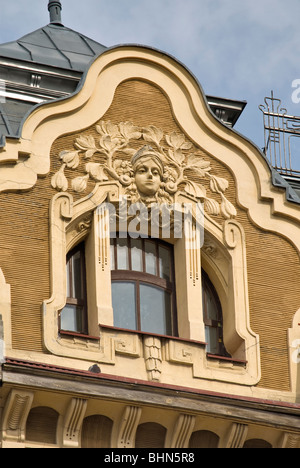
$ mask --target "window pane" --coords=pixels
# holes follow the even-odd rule
[[[207,344],[207,352],[213,354],[218,354],[219,352],[218,336],[218,332],[217,328],[210,327],[206,326],[205,329],[205,336]]]
[[[152,242],[148,241],[145,241],[145,265],[146,273],[148,273],[153,275],[157,275],[157,269],[156,248],[156,244]]]
[[[218,307],[215,300],[212,295],[211,293],[207,293],[206,296],[207,316],[207,318],[211,320],[217,321],[219,320]]]
[[[61,324],[60,325],[61,330],[72,331],[80,333],[83,332],[84,327],[83,324],[83,307],[67,304],[61,312],[60,317]]]
[[[75,298],[79,299],[83,299],[83,282],[82,267],[82,263],[81,252],[79,251],[73,255],[71,259],[72,261],[72,290],[73,294],[72,297]]]
[[[136,297],[135,284],[127,282],[112,282],[112,301],[114,316],[114,326],[116,327],[129,329],[133,330],[137,330],[136,315]]]
[[[113,240],[110,245],[110,256],[111,266],[111,270],[115,270],[115,250]]]
[[[142,247],[142,240],[140,239],[131,239],[131,254],[132,270],[137,271],[143,271]]]
[[[127,239],[118,239],[117,244],[117,269],[120,270],[128,270],[129,268],[128,255],[128,246]]]
[[[140,304],[141,326],[141,330],[158,334],[167,335],[172,335],[171,318],[171,297],[170,293],[158,288],[144,284],[140,284]]]
[[[159,263],[160,277],[164,279],[170,280],[171,279],[170,256],[170,252],[167,248],[160,246],[159,249]]]
[[[66,265],[66,272],[67,288],[67,297],[71,297],[71,293],[70,276],[70,268],[71,260],[70,258]]]

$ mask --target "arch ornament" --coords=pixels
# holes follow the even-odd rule
[[[225,199],[226,180],[208,174],[211,181],[222,200],[220,208],[215,200],[207,201],[205,191],[198,182],[194,184],[195,191],[190,191],[189,181],[184,175],[185,168],[197,170],[199,178],[205,177],[210,170],[207,164],[193,156],[193,168],[189,168],[189,156],[183,152],[189,148],[181,137],[180,147],[173,134],[173,150],[166,154],[160,144],[161,138],[157,139],[155,151],[150,145],[143,146],[137,150],[124,152],[126,157],[120,162],[115,153],[109,155],[109,165],[97,163],[98,180],[93,191],[87,196],[75,201],[68,191],[61,170],[52,178],[52,185],[60,191],[52,199],[50,211],[50,225],[52,297],[43,304],[45,346],[50,352],[72,358],[85,359],[112,365],[116,365],[116,354],[140,358],[144,355],[147,378],[154,380],[163,379],[161,368],[162,358],[160,354],[158,366],[149,368],[149,338],[132,333],[108,331],[113,327],[110,269],[110,236],[117,231],[132,234],[153,236],[153,227],[157,236],[174,243],[177,307],[179,338],[199,343],[188,344],[169,338],[165,344],[168,363],[193,367],[193,378],[231,381],[235,379],[249,385],[257,382],[260,374],[258,337],[250,330],[247,285],[247,275],[244,234],[241,225],[233,219],[235,215],[234,207]],[[226,310],[225,331],[225,344],[235,358],[248,361],[246,366],[229,369],[227,365],[218,368],[209,364],[205,357],[205,335],[201,309],[201,250],[206,234],[217,247],[221,257],[212,255],[208,245],[205,251],[207,267],[218,271],[216,278]],[[83,343],[75,337],[72,342],[58,334],[58,314],[66,302],[65,260],[68,251],[86,236],[87,269],[88,302],[90,333],[101,340],[94,341],[88,339]],[[77,162],[79,152],[69,153],[62,152],[62,168],[68,161]],[[225,219],[223,226],[212,220],[210,210],[213,205]],[[116,141],[120,145],[120,126],[114,130]],[[155,339],[155,349],[162,348],[160,337]],[[106,135],[106,146],[112,147],[112,138]],[[78,188],[77,181],[73,189]],[[133,232],[133,227],[140,227]]]

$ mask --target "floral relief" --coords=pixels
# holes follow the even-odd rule
[[[99,137],[87,136],[82,135],[76,139],[74,144],[75,150],[69,151],[62,151],[59,155],[61,162],[61,167],[53,176],[51,182],[52,187],[59,191],[68,191],[69,183],[64,171],[66,168],[73,170],[78,169],[80,162],[84,162],[85,173],[71,180],[71,187],[75,192],[80,193],[85,191],[89,180],[93,180],[99,183],[111,180],[118,181],[123,189],[124,193],[132,202],[142,202],[148,206],[153,202],[171,204],[177,191],[184,192],[195,200],[203,202],[205,210],[210,215],[222,215],[226,220],[236,216],[236,209],[226,197],[225,193],[228,187],[228,181],[213,174],[210,161],[205,159],[200,152],[194,151],[192,143],[188,142],[183,134],[176,133],[166,134],[160,129],[153,125],[143,128],[138,127],[130,122],[122,122],[116,125],[109,121],[100,121],[95,129]],[[205,182],[208,181],[210,192],[219,196],[219,200],[209,197]],[[140,142],[140,148],[136,149]]]

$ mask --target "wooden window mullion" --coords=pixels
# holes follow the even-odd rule
[[[140,303],[140,281],[137,281],[136,284],[136,311],[137,329],[139,331],[141,331],[141,320]]]

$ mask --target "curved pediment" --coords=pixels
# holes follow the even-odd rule
[[[199,169],[207,180],[211,192],[218,195],[210,198],[200,182],[194,186],[192,195],[202,201],[206,201],[211,210],[217,210],[217,204],[227,219],[234,216],[236,207],[239,206],[247,211],[252,222],[256,225],[270,231],[277,232],[289,239],[300,249],[297,223],[299,219],[300,205],[287,202],[285,190],[274,187],[269,166],[261,153],[252,143],[221,123],[212,113],[208,106],[201,88],[193,76],[180,64],[172,58],[157,51],[137,46],[123,46],[109,49],[98,57],[89,68],[79,92],[66,99],[56,101],[36,107],[27,118],[23,125],[21,137],[18,141],[7,139],[6,145],[0,152],[0,191],[28,190],[35,186],[38,178],[49,174],[51,167],[51,149],[55,141],[64,136],[77,133],[77,147],[73,147],[74,157],[70,156],[72,148],[62,148],[56,157],[61,165],[76,165],[77,157],[93,151],[93,140],[87,140],[88,134],[80,135],[86,129],[99,126],[100,130],[97,145],[102,137],[102,147],[97,146],[97,150],[105,148],[104,136],[115,137],[107,131],[107,120],[103,119],[113,103],[118,87],[123,83],[134,80],[152,85],[159,89],[169,103],[174,120],[181,132],[168,132],[157,125],[155,112],[160,115],[160,107],[152,111],[152,121],[145,125],[140,124],[137,133],[141,132],[140,145],[126,146],[128,161],[133,155],[133,149],[137,151],[149,143],[169,158],[173,158],[172,168],[178,166],[185,181],[185,189],[190,179],[189,174],[184,174],[183,168],[189,163],[191,170]],[[216,170],[206,171],[205,166],[210,158],[223,166],[231,173],[234,186],[234,200],[229,201],[226,194],[229,180]],[[90,170],[81,177],[98,179],[94,172],[104,171],[97,161],[88,161]],[[58,175],[52,186],[56,189],[67,190],[64,179]],[[163,132],[164,144],[154,139],[158,137],[155,130]],[[120,125],[131,120],[120,119],[117,123],[120,131]],[[80,179],[77,178],[77,192],[84,180]],[[149,141],[149,135],[152,129],[153,133]],[[136,126],[140,122],[132,122]],[[65,156],[59,156],[64,152]]]

